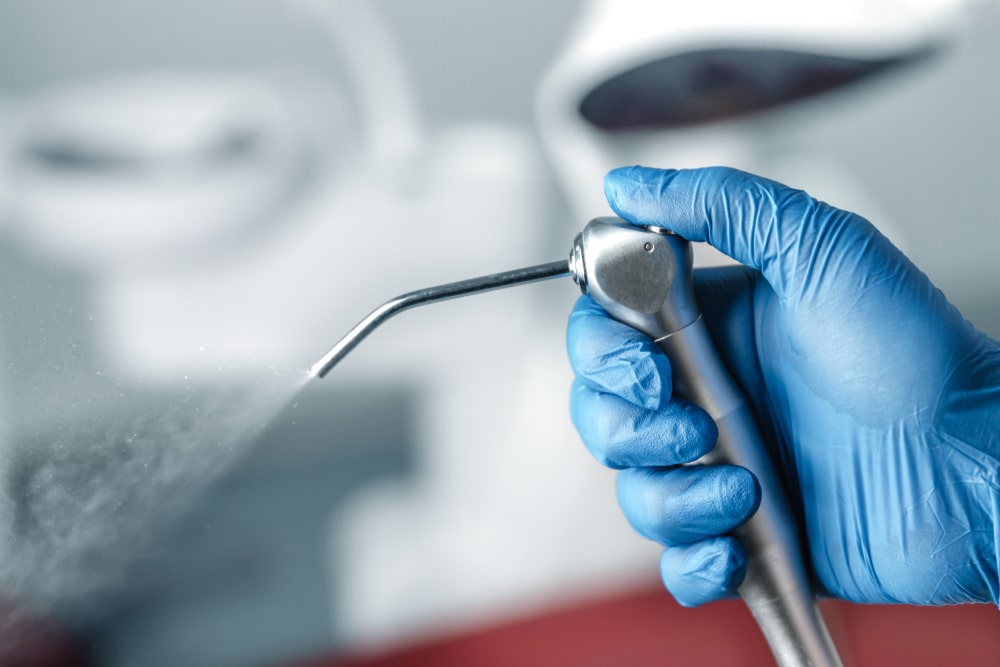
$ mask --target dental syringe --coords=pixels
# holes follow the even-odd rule
[[[408,293],[386,302],[358,324],[311,368],[314,375],[323,377],[364,338],[391,316],[415,306],[541,280],[569,276],[613,317],[650,336],[666,352],[672,367],[674,393],[706,409],[718,426],[719,434],[714,449],[694,463],[708,465],[725,463],[742,466],[755,474],[763,494],[758,512],[734,531],[747,555],[747,572],[739,591],[761,629],[780,667],[838,667],[842,664],[817,606],[800,548],[797,525],[784,488],[746,400],[719,359],[694,297],[692,251],[687,241],[662,229],[638,227],[616,218],[596,218],[576,238],[568,260],[485,276]]]

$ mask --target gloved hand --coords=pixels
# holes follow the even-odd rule
[[[751,403],[804,523],[813,570],[826,594],[855,601],[931,604],[998,600],[998,558],[1000,506],[1000,344],[975,330],[931,283],[929,279],[867,221],[774,182],[726,168],[665,171],[636,167],[612,171],[604,182],[609,203],[619,215],[632,223],[665,227],[692,241],[706,241],[746,266],[696,271],[696,294],[719,353]],[[729,532],[754,513],[760,490],[750,472],[734,466],[674,466],[694,460],[712,447],[718,431],[705,412],[671,395],[670,365],[665,356],[645,335],[610,319],[592,299],[581,297],[567,327],[569,356],[576,375],[571,404],[573,420],[586,445],[602,463],[619,470],[617,499],[636,531],[666,547],[660,566],[666,586],[681,604],[695,605],[732,595],[745,573],[745,553]]]

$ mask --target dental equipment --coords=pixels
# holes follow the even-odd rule
[[[312,375],[322,378],[369,334],[386,320],[398,313],[416,306],[459,297],[547,279],[572,275],[569,263],[566,260],[503,272],[423,289],[401,295],[381,305],[358,324],[323,356],[311,369]]]
[[[739,591],[762,631],[780,667],[838,667],[842,664],[817,606],[801,551],[796,522],[782,483],[746,401],[717,355],[693,294],[693,254],[689,242],[663,229],[638,227],[614,217],[594,218],[575,239],[569,260],[500,273],[412,292],[388,301],[365,318],[312,367],[312,374],[322,378],[370,332],[394,314],[415,306],[520,284],[570,275],[584,293],[591,295],[612,317],[651,336],[667,354],[672,366],[675,392],[706,410],[718,424],[719,435],[715,448],[695,463],[710,464],[731,463],[749,469],[758,479],[763,494],[759,510],[735,532],[747,552],[748,570]]]

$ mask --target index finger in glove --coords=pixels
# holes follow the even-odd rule
[[[825,275],[851,274],[860,257],[867,256],[879,266],[885,265],[887,271],[898,270],[904,258],[873,226],[861,217],[825,204],[804,192],[752,174],[724,167],[684,170],[663,170],[637,166],[615,169],[605,177],[605,191],[611,207],[622,217],[636,224],[665,227],[692,241],[705,241],[745,265],[760,270],[781,298],[793,298],[822,284]]]

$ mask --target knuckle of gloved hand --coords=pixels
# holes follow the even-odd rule
[[[672,390],[669,364],[664,354],[655,348],[655,344],[647,338],[634,338],[620,348],[616,354],[603,368],[602,379],[608,390],[635,405],[649,409],[661,407],[669,398]]]
[[[665,355],[657,349],[651,340],[632,330],[628,335],[617,337],[613,340],[603,337],[580,335],[571,335],[568,340],[570,360],[577,378],[592,388],[614,394],[636,405],[649,408],[659,407],[669,397],[671,390],[670,367]]]
[[[666,549],[661,560],[661,576],[665,585],[681,606],[693,607],[732,596],[744,579],[746,572],[746,557],[741,545],[733,537],[720,537],[703,541],[693,545]]]

